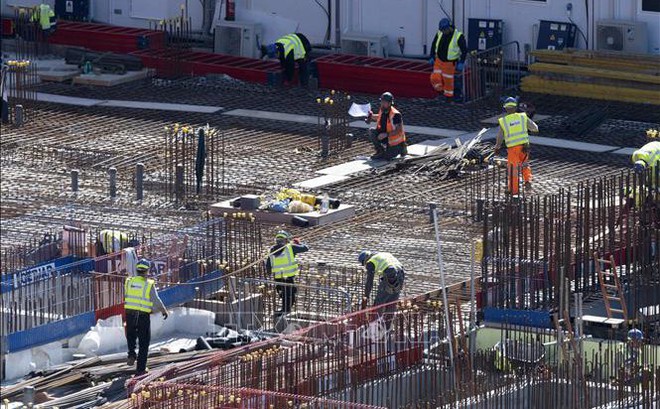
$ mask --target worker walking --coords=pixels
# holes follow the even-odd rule
[[[457,72],[462,72],[464,68],[464,64],[467,53],[467,43],[464,35],[452,25],[449,19],[444,18],[439,21],[439,29],[432,42],[430,58],[430,63],[433,64],[433,71],[430,77],[431,84],[438,94],[444,96],[445,101],[450,102],[454,100],[454,77]]]
[[[302,33],[293,33],[281,37],[274,43],[261,47],[262,57],[266,56],[269,58],[278,58],[283,71],[284,79],[284,85],[290,85],[294,79],[295,69],[295,64],[298,63],[300,85],[303,87],[308,87],[309,75],[308,65],[309,59],[309,54],[311,51],[311,44],[307,38]]]
[[[141,259],[136,266],[138,276],[130,277],[125,280],[125,294],[124,305],[126,316],[125,326],[128,351],[127,365],[133,366],[137,360],[136,375],[140,375],[145,373],[150,340],[150,314],[155,310],[161,311],[165,320],[170,315],[158,295],[154,280],[146,277],[152,265],[149,260]],[[135,349],[139,340],[139,351],[136,356]]]
[[[527,117],[527,113],[521,113],[517,112],[517,102],[515,98],[509,97],[504,102],[505,115],[499,119],[499,128],[495,148],[495,154],[499,153],[503,139],[507,149],[508,173],[508,192],[514,195],[519,195],[519,183],[518,172],[522,169],[522,174],[525,184],[525,189],[531,189],[532,175],[532,171],[529,162],[530,153],[529,136],[528,131],[538,132],[538,128],[537,124]]]
[[[276,244],[270,248],[269,256],[266,262],[266,269],[269,275],[272,274],[277,283],[276,290],[281,300],[282,307],[277,312],[278,315],[290,313],[295,302],[295,298],[297,291],[295,284],[295,278],[299,273],[300,268],[296,258],[297,254],[307,252],[309,249],[307,245],[301,243],[298,238],[293,238],[287,231],[279,231],[275,237]]]
[[[405,133],[401,114],[394,106],[393,95],[389,92],[384,92],[380,98],[380,106],[378,114],[374,116],[371,111],[365,121],[367,123],[376,122],[376,128],[370,128],[368,131],[369,138],[374,146],[376,153],[370,157],[372,160],[383,159],[388,161],[393,159],[398,156],[405,157],[407,154],[407,146]]]

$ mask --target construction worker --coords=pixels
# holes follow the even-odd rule
[[[150,314],[155,310],[161,311],[164,319],[168,317],[169,313],[158,295],[154,280],[146,278],[151,266],[150,260],[142,259],[135,265],[138,275],[134,277],[128,277],[125,281],[125,293],[124,304],[126,319],[125,323],[128,352],[127,364],[130,366],[134,365],[137,358],[136,375],[140,375],[145,373],[150,340]],[[136,357],[135,348],[139,339],[139,351]]]
[[[398,300],[405,280],[405,274],[401,264],[391,253],[381,252],[361,251],[358,257],[358,262],[367,269],[367,279],[365,285],[365,290],[362,304],[362,308],[366,308],[367,302],[369,300],[373,286],[374,277],[379,277],[379,285],[374,302],[374,306],[385,304]]]
[[[383,159],[388,161],[393,159],[398,156],[405,157],[407,154],[407,146],[405,133],[401,114],[394,106],[393,95],[389,92],[384,92],[380,98],[380,106],[378,114],[374,116],[371,110],[365,121],[367,123],[376,122],[376,128],[370,128],[368,131],[369,139],[373,143],[376,153],[370,157],[372,160]]]
[[[650,141],[641,148],[637,150],[633,153],[631,158],[634,165],[635,173],[642,174],[648,170],[651,174],[652,186],[657,189],[658,185],[658,172],[660,172],[660,141]]]
[[[38,23],[41,29],[45,39],[55,30],[57,22],[56,19],[55,14],[49,5],[43,3],[38,6],[34,6],[33,13],[31,19],[33,22]]]
[[[277,283],[276,290],[282,302],[282,308],[276,312],[279,315],[290,313],[295,301],[295,296],[297,292],[295,285],[295,278],[299,273],[300,268],[295,255],[309,251],[309,249],[307,245],[301,243],[298,238],[293,238],[287,231],[279,231],[275,237],[275,245],[271,247],[269,256],[266,262],[266,267],[268,274],[272,274]]]
[[[628,331],[626,339],[626,343],[622,344],[617,348],[616,357],[617,368],[619,369],[619,382],[623,384],[634,384],[642,380],[642,371],[644,368],[644,363],[642,350],[644,338],[642,331],[636,328],[634,328]]]
[[[96,252],[97,256],[110,254],[118,252],[128,247],[134,247],[139,245],[139,240],[133,239],[129,240],[128,234],[118,230],[105,229],[99,232],[97,242],[97,248]]]
[[[538,127],[536,123],[529,119],[526,113],[521,113],[517,112],[517,102],[515,98],[509,97],[504,102],[505,115],[499,119],[499,128],[495,148],[495,153],[498,154],[501,148],[503,139],[507,149],[508,171],[509,175],[508,192],[516,196],[519,192],[518,172],[521,167],[526,189],[531,189],[532,173],[529,163],[529,157],[530,151],[528,130],[534,132],[538,132]]]
[[[430,77],[431,84],[436,91],[440,96],[444,96],[445,101],[450,102],[454,100],[454,79],[455,73],[463,71],[465,59],[468,51],[465,36],[451,24],[450,19],[444,18],[439,21],[439,29],[432,42],[430,58],[429,62],[433,65],[433,71]]]
[[[278,58],[283,71],[284,81],[284,85],[291,85],[294,78],[295,68],[295,64],[298,63],[300,85],[307,88],[309,79],[309,72],[308,68],[309,56],[312,47],[308,39],[302,33],[293,33],[281,37],[274,43],[261,47],[262,55],[262,59],[266,56],[269,58]]]

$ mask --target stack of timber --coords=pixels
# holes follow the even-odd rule
[[[601,51],[567,50],[538,50],[531,52],[537,61],[529,67],[532,74],[522,80],[523,91],[596,99],[660,105],[660,56],[654,55]]]

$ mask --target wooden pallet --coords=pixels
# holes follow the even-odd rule
[[[660,105],[660,93],[655,90],[638,89],[604,85],[554,80],[550,80],[534,75],[523,78],[521,84],[523,90],[528,92],[543,93],[595,99],[646,104]]]

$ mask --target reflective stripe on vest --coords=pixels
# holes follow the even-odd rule
[[[152,312],[153,303],[151,301],[151,292],[154,284],[154,280],[146,278],[141,276],[127,278],[125,282],[125,297],[124,301],[126,310],[135,310],[150,313]]]
[[[528,127],[527,122],[527,117],[525,113],[513,113],[499,119],[499,124],[503,131],[505,143],[507,147],[512,147],[529,143]]]
[[[284,51],[284,58],[286,58],[289,52],[293,51],[294,55],[294,60],[304,59],[306,53],[305,49],[298,35],[294,34],[289,34],[280,38],[275,42],[283,45]]]
[[[459,30],[454,29],[453,35],[447,50],[447,61],[454,61],[459,59],[461,55],[461,50],[458,44],[458,40],[462,34]],[[437,58],[439,44],[443,35],[442,31],[438,31],[437,36],[437,40],[435,45],[435,49],[434,58]]]
[[[292,246],[288,243],[278,255],[272,254],[269,256],[271,264],[271,270],[275,278],[285,278],[297,276],[299,271],[299,266],[294,254]]]
[[[119,231],[115,230],[102,230],[100,233],[100,238],[104,251],[109,254],[120,251],[128,241],[128,235]]]
[[[368,262],[374,264],[375,276],[382,276],[385,270],[390,267],[400,268],[402,267],[399,261],[390,253],[383,252],[379,252],[370,258]]]
[[[400,131],[393,135],[388,137],[388,146],[396,146],[406,141],[405,133],[403,127],[403,122],[402,120]],[[395,128],[393,121],[393,117],[397,114],[401,113],[393,107],[390,107],[386,129],[386,132],[391,133]],[[382,107],[378,113],[376,118],[377,122],[377,132],[383,132],[380,128],[381,124],[380,120],[382,113]]]

